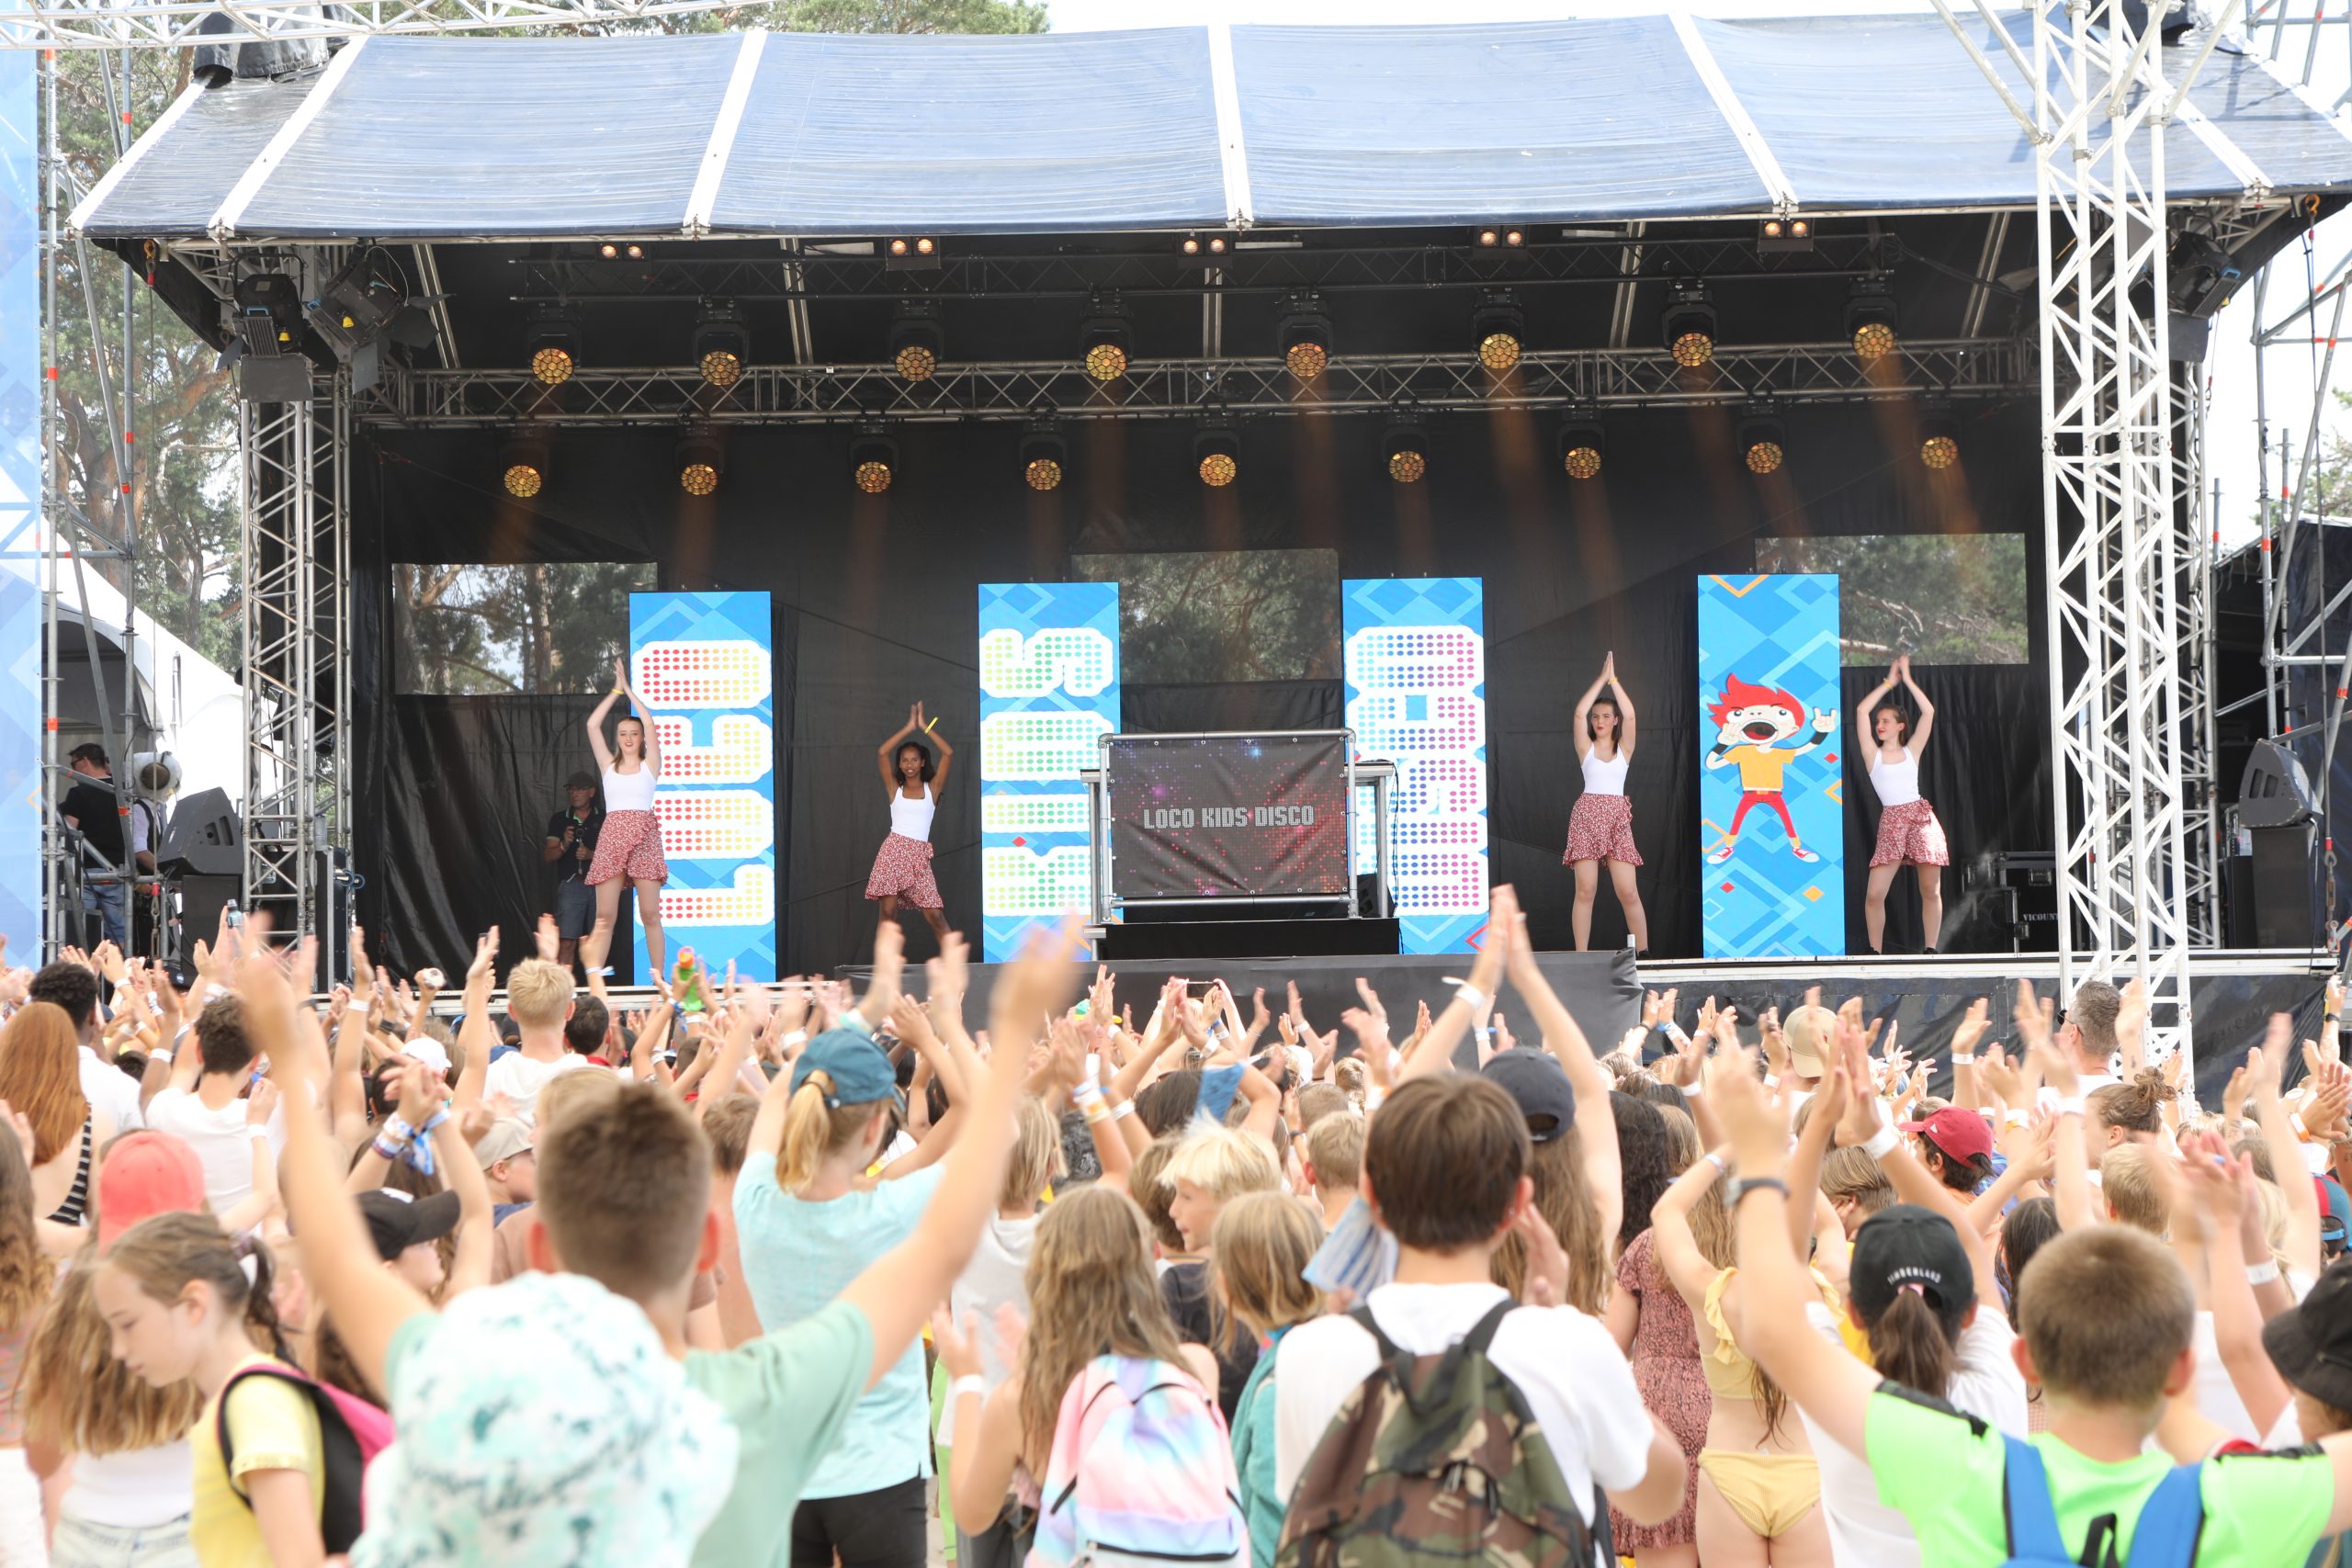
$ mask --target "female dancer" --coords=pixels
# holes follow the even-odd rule
[[[1635,738],[1635,717],[1632,704],[1614,673],[1613,652],[1606,656],[1602,671],[1579,700],[1575,709],[1574,736],[1585,788],[1573,807],[1563,863],[1573,867],[1576,887],[1572,921],[1577,951],[1588,949],[1600,864],[1605,861],[1636,950],[1647,950],[1646,916],[1636,887],[1634,870],[1643,863],[1632,834],[1630,804],[1623,790]]]
[[[942,753],[935,766],[926,745],[911,737],[926,731],[922,703],[913,704],[908,722],[877,748],[877,762],[889,796],[891,829],[876,855],[865,897],[880,904],[880,919],[895,919],[901,897],[922,914],[936,938],[944,942],[949,931],[932,866],[933,850],[929,839],[938,796],[952,764],[953,750],[944,737],[934,736]]]
[[[641,702],[628,685],[625,659],[616,659],[616,683],[586,721],[592,749],[600,768],[607,811],[586,882],[596,894],[596,922],[582,947],[582,963],[590,973],[610,973],[605,964],[616,921],[623,877],[634,887],[652,977],[662,976],[666,957],[659,899],[669,874],[652,801],[661,769],[661,754]],[[602,725],[617,699],[627,695],[634,711],[618,720],[613,747],[606,744]]]
[[[1911,675],[1908,655],[1901,655],[1891,668],[1888,677],[1862,701],[1857,718],[1858,733],[1870,759],[1869,776],[1883,807],[1868,879],[1865,909],[1868,942],[1873,954],[1883,950],[1886,895],[1900,866],[1908,864],[1917,873],[1926,953],[1936,953],[1943,911],[1939,868],[1950,864],[1944,829],[1918,789],[1918,766],[1932,730],[1935,710]],[[1914,728],[1896,705],[1879,705],[1899,682],[1909,690],[1920,711]]]

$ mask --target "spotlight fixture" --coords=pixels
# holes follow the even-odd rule
[[[1516,248],[1523,245],[1525,239],[1524,230],[1517,227],[1482,226],[1474,231],[1474,242],[1479,248]]]
[[[1776,216],[1764,220],[1760,224],[1757,249],[1760,254],[1811,253],[1815,248],[1810,221],[1802,218]]]
[[[1897,341],[1897,310],[1891,288],[1883,275],[1875,274],[1855,280],[1844,309],[1845,330],[1851,339],[1857,358],[1866,364],[1879,359],[1894,350]]]
[[[1938,471],[1952,468],[1960,459],[1960,424],[1949,402],[1939,398],[1929,400],[1923,411],[1920,422],[1920,458],[1927,468]]]
[[[1418,484],[1425,476],[1428,466],[1428,433],[1415,404],[1408,400],[1400,401],[1391,414],[1391,422],[1383,437],[1384,464],[1390,478],[1398,484]]]
[[[909,382],[932,379],[944,355],[944,338],[935,304],[928,299],[910,299],[899,302],[889,338],[892,359],[899,375]]]
[[[1473,313],[1472,332],[1478,359],[1488,371],[1500,376],[1517,365],[1524,347],[1525,317],[1515,294],[1510,289],[1496,288],[1483,291],[1480,302]]]
[[[381,336],[393,335],[398,342],[411,324],[421,326],[424,342],[431,342],[430,323],[422,319],[422,312],[409,310],[403,282],[397,269],[379,264],[388,258],[375,247],[361,247],[349,263],[324,285],[309,312],[309,321],[345,362]],[[394,331],[396,320],[402,330],[398,335]],[[414,321],[400,321],[405,313]]]
[[[1564,469],[1573,479],[1587,480],[1598,477],[1601,471],[1606,445],[1606,430],[1591,405],[1579,405],[1571,409],[1559,432],[1557,445]]]
[[[1024,481],[1032,491],[1047,493],[1058,488],[1067,472],[1068,446],[1050,408],[1040,406],[1024,427],[1019,449]]]
[[[643,260],[645,253],[642,246],[636,243],[630,243],[626,248],[626,255],[632,260]]]
[[[602,244],[600,248],[600,254],[605,260],[616,259],[619,254],[618,248],[615,243],[607,242]]]
[[[876,495],[886,493],[892,486],[898,457],[896,443],[888,433],[888,427],[877,420],[861,421],[854,434],[850,449],[851,475],[857,489],[865,493]]]
[[[691,358],[707,386],[722,389],[733,387],[741,379],[750,360],[749,333],[739,307],[729,299],[706,299],[701,305],[691,340]]]
[[[1294,292],[1284,296],[1278,323],[1279,342],[1286,367],[1297,382],[1307,383],[1320,378],[1330,358],[1331,327],[1319,292],[1311,289]]]
[[[1705,283],[1697,279],[1678,279],[1670,284],[1668,303],[1661,318],[1661,333],[1664,344],[1677,365],[1685,368],[1697,368],[1713,359],[1718,318]]]
[[[1228,240],[1223,235],[1212,236],[1207,247],[1213,254],[1223,254],[1228,250]]]
[[[1222,401],[1212,401],[1204,406],[1203,423],[1194,438],[1193,452],[1201,482],[1214,489],[1232,485],[1238,476],[1238,435]]]
[[[1081,325],[1081,357],[1086,373],[1097,382],[1107,383],[1120,378],[1126,373],[1133,339],[1132,313],[1117,292],[1098,290],[1090,296],[1088,313]]]
[[[724,451],[716,430],[707,424],[692,425],[675,445],[674,457],[681,489],[687,494],[699,498],[714,494],[724,473]]]
[[[1199,254],[1203,244],[1197,235],[1187,235],[1181,241],[1180,247],[1182,254],[1189,256]]]
[[[1766,394],[1751,399],[1743,411],[1739,426],[1738,444],[1746,468],[1759,477],[1778,472],[1784,464],[1788,432],[1775,400]]]
[[[514,433],[502,446],[499,460],[503,488],[513,498],[527,500],[537,497],[544,490],[550,468],[550,444],[545,432],[526,430]]]
[[[578,310],[563,304],[543,304],[534,310],[526,331],[525,354],[534,378],[544,385],[552,386],[565,382],[573,375],[581,358],[582,336]]]
[[[940,249],[936,239],[926,236],[907,236],[889,239],[884,248],[886,270],[936,270],[940,265]]]

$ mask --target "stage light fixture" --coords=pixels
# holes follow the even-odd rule
[[[724,472],[724,450],[716,430],[707,424],[690,427],[675,445],[674,458],[682,491],[695,497],[707,497],[716,492]]]
[[[1383,436],[1384,465],[1393,481],[1402,484],[1419,483],[1427,474],[1429,447],[1426,425],[1422,423],[1416,406],[1408,400],[1400,402],[1392,412],[1391,421]]]
[[[544,490],[550,468],[550,443],[544,432],[522,431],[512,435],[502,445],[499,460],[503,487],[508,495],[524,500],[535,498]]]
[[[1278,339],[1287,370],[1298,382],[1308,383],[1319,378],[1329,364],[1331,345],[1331,326],[1320,293],[1312,289],[1293,292],[1284,296],[1278,321]]]
[[[1228,250],[1228,241],[1224,235],[1213,236],[1209,242],[1209,251],[1215,254],[1223,254]]]
[[[1952,468],[1960,459],[1960,423],[1950,404],[1939,399],[1930,400],[1923,411],[1920,423],[1920,457],[1926,468],[1939,471]]]
[[[937,270],[940,265],[941,248],[936,239],[926,236],[892,237],[883,247],[885,271],[922,271]]]
[[[632,243],[627,246],[626,254],[630,260],[642,260],[645,254],[642,245]]]
[[[1867,364],[1881,358],[1896,348],[1898,313],[1889,283],[1883,275],[1875,274],[1855,280],[1844,308],[1844,323],[1858,359]]]
[[[1589,404],[1571,409],[1559,433],[1557,446],[1564,469],[1574,479],[1586,480],[1598,477],[1602,469],[1607,433],[1597,413]]]
[[[1121,378],[1127,371],[1133,338],[1132,313],[1117,292],[1098,290],[1090,295],[1088,313],[1081,325],[1081,357],[1086,373],[1095,380],[1105,383]]]
[[[1201,242],[1197,236],[1188,235],[1182,240],[1180,248],[1182,254],[1189,256],[1198,254],[1201,250]]]
[[[1777,216],[1761,220],[1756,247],[1759,254],[1807,254],[1815,250],[1810,222],[1804,219]]]
[[[1518,247],[1522,245],[1524,242],[1523,231],[1517,229],[1510,229],[1504,231],[1503,243],[1508,247]]]
[[[901,300],[897,307],[889,340],[892,360],[899,376],[910,382],[932,379],[944,355],[944,337],[935,303],[923,299]]]
[[[549,387],[567,381],[574,374],[582,356],[582,333],[579,313],[572,308],[560,304],[543,304],[534,310],[526,331],[525,354],[535,379]]]
[[[691,358],[707,384],[724,390],[740,381],[750,360],[751,348],[747,326],[739,307],[729,299],[707,299],[702,303],[691,341]]]
[[[616,259],[619,254],[618,247],[611,243],[604,243],[600,248],[600,253],[604,259]]]
[[[265,272],[248,274],[237,279],[233,289],[236,306],[235,330],[245,356],[276,357],[297,352],[302,315],[300,289],[290,274]]]
[[[1203,483],[1212,488],[1221,488],[1234,484],[1238,473],[1238,434],[1223,402],[1213,400],[1204,406],[1203,422],[1194,437],[1193,449],[1197,470]]]
[[[1473,316],[1472,333],[1480,363],[1490,372],[1499,376],[1516,366],[1524,348],[1525,315],[1511,289],[1486,289]]]
[[[1024,427],[1019,450],[1024,481],[1034,491],[1049,492],[1058,488],[1067,472],[1068,449],[1057,422],[1048,408],[1040,407]]]
[[[1781,416],[1777,401],[1769,396],[1759,396],[1750,400],[1742,412],[1737,443],[1744,463],[1749,471],[1760,477],[1780,471],[1785,460],[1788,437],[1784,420]]]
[[[1695,368],[1709,363],[1714,356],[1718,317],[1705,283],[1697,279],[1677,279],[1669,285],[1668,302],[1661,319],[1661,339],[1677,365],[1685,368]]]
[[[877,495],[888,491],[893,482],[898,458],[897,445],[881,421],[861,421],[853,436],[850,450],[851,475],[857,489],[865,493]]]

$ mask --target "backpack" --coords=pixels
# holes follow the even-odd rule
[[[324,1469],[324,1483],[320,1523],[325,1551],[330,1554],[347,1551],[357,1540],[363,1525],[363,1483],[367,1468],[393,1438],[393,1421],[386,1412],[360,1397],[320,1382],[283,1362],[261,1362],[239,1370],[227,1382],[216,1405],[215,1438],[225,1471],[234,1460],[227,1416],[229,1395],[246,1379],[256,1376],[273,1378],[294,1387],[311,1401],[319,1418]],[[232,1483],[231,1490],[252,1506]]]
[[[2046,1469],[2039,1452],[2024,1439],[2005,1436],[2004,1509],[2009,1555],[2001,1568],[2080,1568],[2077,1560],[2066,1553],[2051,1494]],[[2135,1544],[2125,1568],[2191,1568],[2203,1522],[2199,1465],[2175,1466],[2142,1506],[2133,1533]],[[2095,1563],[2114,1561],[2111,1539],[2101,1551],[2100,1529],[2095,1529],[2082,1561]]]
[[[1090,1361],[1064,1395],[1055,1427],[1029,1562],[1035,1568],[1124,1560],[1148,1563],[1249,1564],[1249,1546],[1226,1423],[1214,1400],[1188,1371],[1161,1360],[1104,1353]]]
[[[1350,1315],[1376,1340],[1381,1364],[1345,1399],[1309,1458],[1289,1503],[1276,1568],[1403,1568],[1418,1564],[1487,1562],[1520,1568],[1583,1568],[1611,1559],[1605,1499],[1595,1487],[1592,1523],[1587,1523],[1521,1392],[1489,1359],[1489,1348],[1504,1317],[1520,1303],[1506,1297],[1442,1355],[1417,1356],[1397,1349],[1362,1306]]]

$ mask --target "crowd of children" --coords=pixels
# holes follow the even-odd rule
[[[2301,1052],[2283,1015],[2235,1068],[2218,1111],[2193,1105],[2178,1061],[2143,1062],[2142,998],[2094,981],[2057,1009],[2022,986],[1997,1043],[1990,998],[1956,1021],[1941,1076],[1850,1002],[1747,1017],[1653,995],[1638,1029],[1596,1051],[1545,980],[1507,886],[1454,998],[1397,1031],[1372,984],[1330,1028],[1177,980],[1125,1008],[1107,970],[1078,998],[1072,927],[1000,970],[972,1030],[959,938],[909,984],[898,926],[884,923],[866,988],[695,975],[639,1017],[575,989],[550,920],[508,978],[503,1043],[492,1004],[498,932],[472,955],[453,1033],[432,996],[368,966],[323,1003],[296,994],[312,951],[225,925],[187,991],[107,948],[0,980],[0,1568],[492,1563],[1060,1568],[1081,1562],[1340,1568],[1481,1561],[1505,1568],[2352,1568],[2352,1075],[2336,1046],[2338,990]]]

